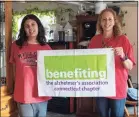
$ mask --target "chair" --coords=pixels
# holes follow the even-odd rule
[[[126,100],[126,105],[131,105],[130,106],[129,108],[131,109],[132,107],[133,113],[132,114],[130,113],[128,107],[126,106],[125,107],[124,111],[125,109],[125,117],[137,117],[138,116],[137,111],[137,103],[139,102],[135,101]],[[127,83],[128,81],[128,87],[134,88],[133,87],[132,83],[129,77]]]

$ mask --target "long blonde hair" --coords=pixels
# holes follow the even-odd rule
[[[113,28],[113,32],[114,36],[118,36],[122,34],[122,31],[121,24],[117,15],[116,14],[116,13],[113,9],[109,8],[107,8],[102,11],[101,12],[98,17],[97,24],[97,31],[102,34],[103,32],[103,30],[101,26],[101,21],[103,13],[107,12],[111,12],[112,13],[114,18],[115,24]]]

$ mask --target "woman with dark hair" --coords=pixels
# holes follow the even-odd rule
[[[46,117],[47,109],[47,104],[49,99],[51,99],[51,97],[40,97],[38,96],[37,81],[37,50],[51,50],[50,46],[46,43],[45,33],[44,28],[41,22],[35,15],[31,14],[29,14],[24,17],[22,21],[20,31],[18,37],[18,39],[12,43],[11,51],[10,62],[11,63],[15,64],[15,78],[14,95],[14,99],[17,103],[19,113],[20,117]]]
[[[116,96],[112,97],[97,97],[96,100],[98,112],[100,115],[100,117],[124,117],[124,108],[127,95],[127,84],[128,74],[128,70],[131,70],[135,64],[135,62],[133,54],[133,50],[132,46],[129,41],[128,37],[122,34],[120,23],[116,14],[112,9],[108,8],[109,9],[104,9],[99,15],[97,23],[97,30],[99,34],[95,35],[91,40],[88,48],[113,48],[113,50],[115,54],[115,72],[116,92]]]

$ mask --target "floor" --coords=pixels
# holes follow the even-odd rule
[[[74,114],[60,114],[51,112],[47,112],[47,117],[76,117],[76,115]]]

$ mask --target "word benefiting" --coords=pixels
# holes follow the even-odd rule
[[[106,77],[106,71],[91,71],[91,69],[89,68],[85,70],[86,69],[77,68],[76,67],[74,71],[53,71],[55,72],[49,71],[50,70],[46,69],[46,78],[58,78],[56,79],[61,78],[59,79],[68,78],[76,78],[74,79],[79,78],[87,79],[91,78],[98,79],[102,79],[100,78],[105,79]]]

